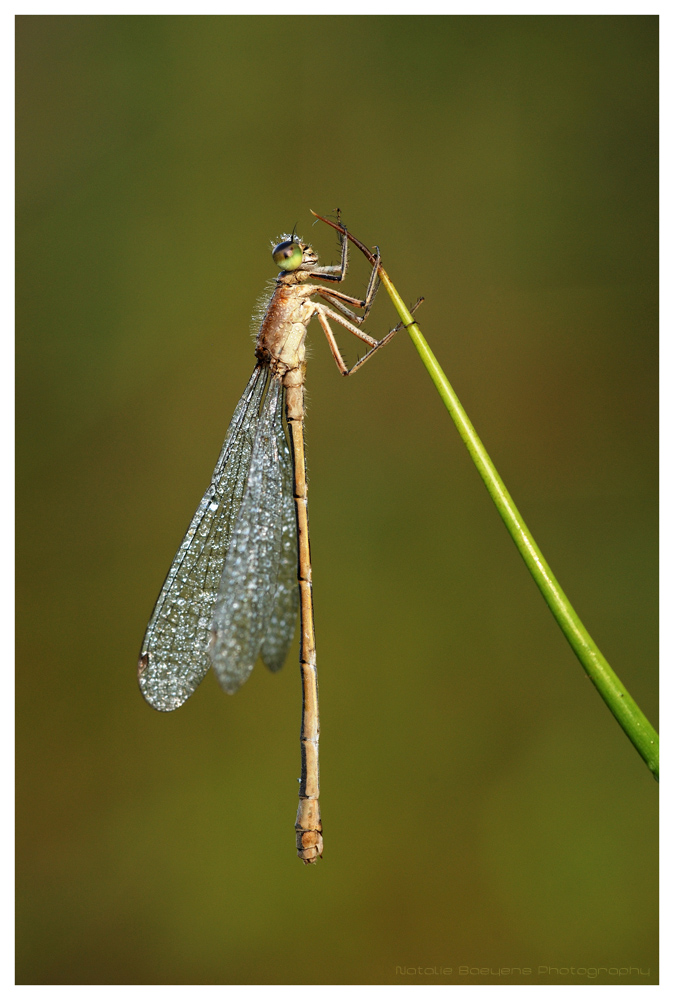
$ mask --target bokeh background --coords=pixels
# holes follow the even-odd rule
[[[224,695],[211,675],[180,712],[156,715],[137,692],[134,662],[157,592],[212,470],[232,412],[254,364],[249,318],[274,269],[269,241],[295,225],[329,262],[338,259],[335,235],[308,214],[340,209],[356,236],[381,248],[387,269],[407,301],[426,295],[419,321],[553,569],[594,638],[647,715],[656,723],[657,251],[657,17],[26,16],[17,18],[18,620],[17,739],[17,981],[24,984],[227,983],[657,982],[656,784],[588,681],[541,599],[404,332],[352,380],[340,379],[319,327],[311,331],[307,435],[322,731],[323,862],[304,869],[294,849],[301,698],[296,649],[276,677],[259,665],[234,699]],[[383,291],[367,325],[378,336],[396,320]],[[368,268],[354,257],[347,290],[363,289]],[[344,330],[338,339],[352,361],[358,351]],[[516,967],[533,973],[475,974]]]

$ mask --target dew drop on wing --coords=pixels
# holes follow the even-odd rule
[[[199,506],[173,562],[156,604],[143,641],[139,663],[139,686],[148,703],[161,712],[175,710],[189,698],[205,675],[210,665],[208,650],[211,634],[212,614],[233,529],[249,477],[253,446],[260,415],[260,407],[269,378],[268,368],[257,366],[234,412],[210,485]]]
[[[276,591],[270,620],[262,646],[261,657],[266,666],[273,672],[280,670],[285,661],[294,636],[299,606],[297,525],[293,489],[294,482],[292,460],[284,426],[281,421],[277,426],[277,447],[281,466],[282,488],[281,518],[282,532]]]
[[[287,593],[288,546],[292,545],[296,553],[296,533],[292,492],[292,467],[283,425],[284,391],[276,379],[272,378],[257,428],[248,482],[233,532],[213,613],[213,634],[210,653],[216,674],[224,690],[233,694],[248,677],[262,649],[284,646],[283,660],[293,633],[297,604],[296,554],[292,560],[293,571],[292,594]],[[282,666],[277,651],[272,670]],[[291,534],[288,522],[288,511],[292,512],[293,526]],[[291,612],[293,616],[289,638],[285,641]],[[285,630],[279,640],[279,620]]]

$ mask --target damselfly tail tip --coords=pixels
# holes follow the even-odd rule
[[[313,830],[311,831],[297,831],[297,851],[298,857],[302,860],[305,865],[314,864],[322,857],[323,851],[323,839],[320,831]]]
[[[313,864],[322,856],[323,850],[322,825],[320,817],[320,810],[317,797],[305,797],[301,794],[298,806],[297,820],[295,825],[297,852],[299,858],[306,864]]]

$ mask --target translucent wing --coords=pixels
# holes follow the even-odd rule
[[[277,424],[277,446],[281,461],[282,491],[281,516],[282,534],[276,590],[271,617],[261,649],[261,657],[266,666],[273,672],[280,670],[284,663],[294,635],[299,605],[297,528],[293,488],[293,472],[291,456],[282,423]]]
[[[139,661],[139,685],[146,700],[158,711],[175,710],[189,698],[205,675],[211,663],[208,653],[213,611],[234,526],[249,478],[254,442],[261,417],[260,408],[269,377],[268,369],[257,366],[236,408],[212,479],[177,553],[158,599],[144,638]]]
[[[213,636],[210,648],[211,660],[222,687],[229,693],[234,693],[249,676],[271,627],[270,649],[274,651],[273,664],[278,669],[287,651],[290,613],[297,598],[287,593],[289,549],[295,538],[295,528],[289,529],[288,512],[292,503],[292,472],[288,447],[283,428],[283,391],[279,382],[272,379],[257,428],[247,487],[238,515],[225,562],[220,589],[213,610]],[[283,625],[283,636],[278,638],[280,621]],[[296,567],[293,590],[297,590]]]

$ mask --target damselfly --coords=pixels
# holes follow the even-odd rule
[[[177,553],[160,594],[145,635],[138,664],[139,687],[148,703],[159,711],[174,711],[190,697],[212,664],[223,690],[232,694],[247,680],[259,655],[271,672],[281,669],[292,640],[299,605],[301,630],[300,660],[303,694],[301,733],[302,764],[296,830],[298,856],[307,864],[314,863],[324,850],[319,805],[319,719],[304,446],[305,337],[310,320],[315,316],[323,329],[341,374],[350,375],[393,337],[400,324],[378,341],[360,329],[369,312],[378,288],[378,251],[363,300],[309,281],[313,278],[339,283],[345,278],[348,260],[347,230],[340,221],[341,264],[321,266],[314,250],[293,233],[283,235],[271,254],[280,270],[260,326],[256,344],[256,367],[236,408],[211,481]],[[345,364],[328,321],[335,320],[370,347],[368,352],[351,369]]]

